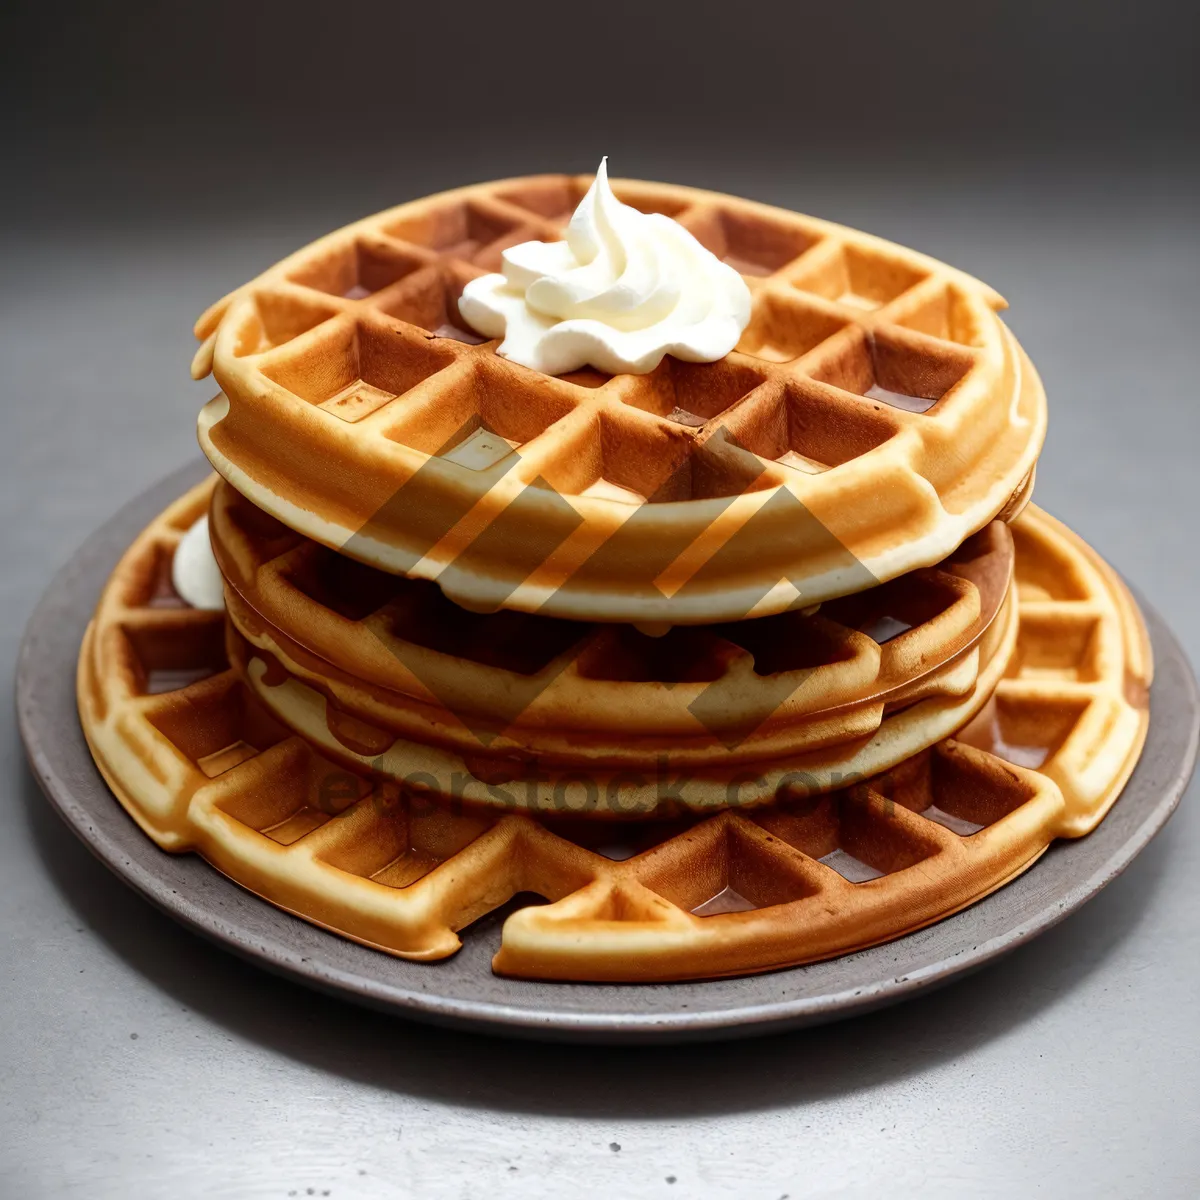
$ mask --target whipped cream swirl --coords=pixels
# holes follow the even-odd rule
[[[221,610],[225,608],[223,579],[211,546],[208,517],[204,515],[185,532],[176,549],[172,565],[172,583],[176,592],[193,608],[205,610]]]
[[[699,243],[692,234],[666,215],[643,213],[618,201],[610,189],[604,158],[593,183],[575,211],[563,242],[525,242],[503,252],[503,271],[470,281],[458,302],[461,315],[478,333],[503,340],[498,354],[543,373],[557,375],[589,366],[614,374],[650,372],[668,354],[692,362],[715,362],[733,349],[750,319],[751,297],[743,278]]]

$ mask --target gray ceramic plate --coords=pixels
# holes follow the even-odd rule
[[[465,932],[462,952],[441,964],[421,964],[398,960],[336,937],[283,913],[239,888],[194,855],[168,856],[142,835],[111,795],[94,768],[77,720],[73,687],[76,654],[87,619],[108,574],[133,538],[157,513],[205,473],[198,463],[172,475],[131,504],[91,537],[57,577],[28,624],[17,680],[20,727],[35,773],[53,806],[88,847],[123,880],[181,923],[260,965],[311,986],[408,1017],[503,1034],[564,1040],[659,1041],[744,1036],[841,1018],[911,997],[988,963],[1068,916],[1121,872],[1169,819],[1193,770],[1200,717],[1195,681],[1176,639],[1153,610],[1145,609],[1157,661],[1146,750],[1123,795],[1097,830],[1081,841],[1055,844],[1031,871],[968,910],[893,943],[824,963],[741,979],[659,985],[596,985],[541,983],[497,978],[489,969],[504,914],[493,914]]]

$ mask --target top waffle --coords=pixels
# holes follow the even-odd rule
[[[501,250],[522,240],[557,238],[590,178],[538,177],[479,185],[423,199],[358,222],[303,249],[224,299],[198,321],[197,376],[213,371],[223,391],[200,415],[200,441],[216,469],[253,502],[299,532],[388,572],[436,580],[452,601],[474,610],[514,609],[583,620],[691,624],[761,616],[850,594],[936,561],[1024,497],[1045,431],[1045,399],[1035,371],[994,313],[1004,302],[985,285],[935,261],[859,232],[732,197],[667,185],[616,182],[617,196],[642,210],[668,213],[746,277],[754,296],[753,317],[737,350],[716,364],[691,364],[668,358],[650,375],[609,377],[590,371],[552,378],[510,363],[459,327],[456,300],[467,279],[499,267]]]

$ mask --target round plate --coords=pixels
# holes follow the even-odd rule
[[[406,961],[364,948],[292,917],[239,888],[195,855],[169,856],[144,836],[108,791],[93,764],[77,718],[74,687],[76,657],[85,626],[108,575],[133,538],[154,516],[204,475],[207,466],[195,464],[173,474],[133,502],[90,538],[58,575],[29,622],[21,652],[17,682],[20,729],[35,772],[53,806],[91,850],[123,880],[181,923],[256,963],[316,988],[413,1018],[514,1036],[620,1042],[687,1040],[751,1035],[841,1018],[903,1000],[985,964],[1060,921],[1114,879],[1148,843],[1174,810],[1194,767],[1200,718],[1196,685],[1181,647],[1159,616],[1143,605],[1156,657],[1150,728],[1144,754],[1121,798],[1095,832],[1078,841],[1056,843],[1030,871],[969,909],[898,941],[833,960],[758,976],[694,983],[608,985],[535,982],[494,977],[489,967],[505,912],[495,912],[464,932],[464,947],[455,957],[433,964]]]

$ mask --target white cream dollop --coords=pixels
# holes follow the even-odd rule
[[[476,279],[467,284],[458,303],[463,319],[485,337],[503,338],[498,354],[543,373],[556,375],[590,366],[613,374],[650,372],[668,354],[692,362],[715,362],[733,349],[750,319],[751,297],[743,278],[699,243],[692,234],[666,215],[643,213],[618,201],[610,189],[604,158],[593,183],[575,211],[563,242],[525,242],[503,252],[503,272]]]
[[[207,514],[188,529],[177,546],[172,563],[172,583],[177,593],[194,608],[206,610],[221,610],[225,608],[223,579],[211,547]]]

